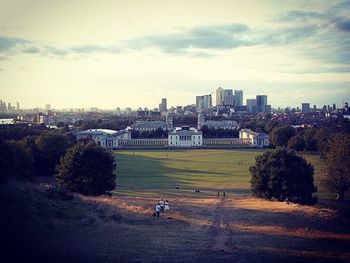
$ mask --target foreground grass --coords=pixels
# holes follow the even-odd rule
[[[10,258],[9,262],[83,262],[87,263],[110,262],[256,262],[348,262],[350,254],[349,203],[324,202],[312,207],[256,199],[248,196],[231,194],[226,198],[199,196],[177,196],[169,199],[171,210],[158,219],[152,216],[154,206],[159,200],[158,198],[121,196],[103,197],[91,197],[49,194],[46,190],[34,185],[18,183],[13,183],[4,186],[0,184],[0,224],[2,248],[2,258]]]

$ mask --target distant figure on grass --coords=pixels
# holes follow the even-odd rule
[[[169,209],[170,209],[168,200],[166,200],[165,203],[164,209],[165,211],[169,211]]]
[[[223,192],[223,196],[225,199],[226,194],[227,193]]]
[[[220,195],[219,190],[217,193],[218,198]]]
[[[163,197],[159,203],[160,207],[160,211],[163,212],[164,212],[165,203],[164,202]]]
[[[155,214],[159,219],[160,215],[161,208],[159,204],[157,204],[155,208]]]

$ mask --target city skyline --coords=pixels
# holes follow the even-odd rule
[[[57,1],[0,1],[0,96],[4,101],[21,102],[21,108],[31,108],[50,104],[57,108],[84,108],[97,107],[102,109],[147,107],[156,109],[161,98],[168,98],[168,106],[195,104],[195,97],[207,94],[213,95],[218,87],[244,91],[243,103],[259,94],[266,94],[272,107],[297,107],[306,102],[320,106],[335,103],[341,106],[344,99],[349,99],[350,83],[350,11],[350,3],[346,1],[242,1],[219,1],[214,4],[210,1],[175,1],[149,1],[145,2],[135,1],[102,1],[97,4],[84,1],[67,2]]]

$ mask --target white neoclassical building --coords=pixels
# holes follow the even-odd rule
[[[121,145],[120,141],[126,140],[130,140],[131,138],[131,134],[129,129],[118,131],[106,129],[90,129],[88,130],[87,130],[75,133],[76,136],[78,140],[87,139],[91,139],[104,148],[116,148],[120,145]]]
[[[174,130],[168,133],[168,146],[171,147],[199,147],[203,145],[203,137],[202,132],[197,130],[198,129],[187,127],[189,126],[184,126],[180,128],[177,128]]]
[[[255,147],[259,147],[260,148],[269,146],[269,135],[265,133],[258,133],[253,131],[249,129],[241,129],[239,133],[239,137],[242,139],[250,139],[250,145]]]

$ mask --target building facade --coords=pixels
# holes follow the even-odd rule
[[[101,146],[101,147],[110,149],[117,148],[118,148],[120,144],[119,141],[122,140],[130,140],[131,138],[131,134],[129,129],[119,131],[104,129],[89,129],[91,130],[87,130],[75,133],[77,139],[79,140],[83,140],[90,139],[94,141]]]
[[[136,121],[135,123],[131,125],[131,128],[134,130],[141,131],[139,132],[146,131],[154,131],[160,128],[164,130],[168,129],[167,128],[167,123],[163,121]]]
[[[258,133],[253,131],[249,129],[241,129],[239,133],[239,138],[244,139],[248,139],[250,140],[250,144],[251,146],[261,148],[270,146],[269,145],[269,135],[265,133]]]
[[[184,148],[193,147],[198,147],[203,146],[203,139],[202,132],[197,130],[198,129],[191,128],[187,126],[182,126],[184,127],[178,128],[168,133],[168,146],[171,147],[186,147]]]

